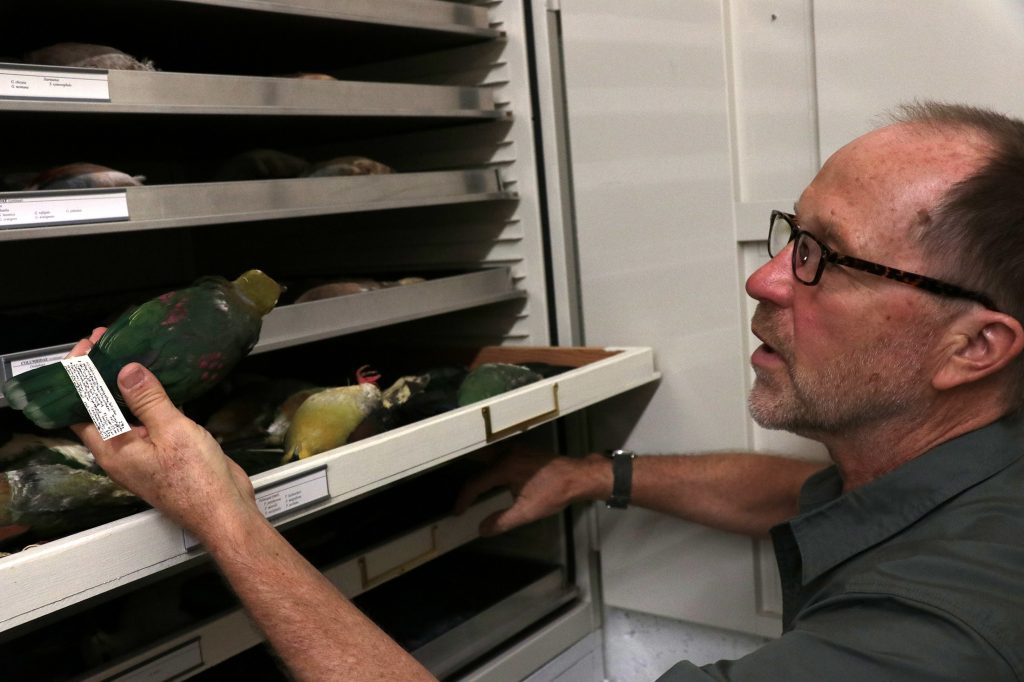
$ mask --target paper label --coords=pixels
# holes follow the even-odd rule
[[[256,492],[256,502],[264,516],[268,519],[273,519],[285,513],[329,497],[326,469],[321,469]]]
[[[330,497],[327,481],[327,468],[321,468],[256,491],[256,504],[266,519],[271,520],[286,513],[315,503]],[[187,551],[200,545],[199,541],[187,531],[183,531],[184,546]]]
[[[0,99],[35,99],[75,101],[110,101],[108,75],[106,70],[86,69],[69,70],[27,65],[0,64]]]
[[[46,354],[37,356],[15,359],[10,361],[10,377],[14,377],[25,372],[61,361],[67,354],[66,350],[58,353]]]
[[[82,224],[88,223],[130,220],[126,190],[101,190],[96,192],[66,194],[36,193],[10,194],[0,197],[0,229],[29,226]]]
[[[121,675],[109,678],[107,682],[163,682],[177,678],[184,673],[202,666],[204,662],[200,645],[200,640],[196,639],[135,668]]]
[[[130,426],[124,417],[112,394],[88,355],[83,355],[61,360],[100,435],[103,440],[108,440],[116,436],[130,431]]]

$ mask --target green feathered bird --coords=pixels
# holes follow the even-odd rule
[[[174,403],[181,404],[198,396],[217,383],[253,348],[259,337],[263,317],[274,307],[282,290],[279,284],[259,270],[249,270],[233,281],[218,277],[202,277],[190,287],[161,295],[124,314],[111,325],[91,350],[89,356],[119,404],[124,405],[116,384],[116,377],[122,367],[132,362],[139,362],[151,370],[161,382]],[[63,366],[57,363],[29,371],[7,381],[3,389],[9,404],[42,428],[51,429],[87,421],[89,417]]]
[[[543,378],[541,374],[527,366],[505,363],[485,363],[470,371],[459,387],[457,397],[458,406],[463,406],[471,404],[537,381]]]

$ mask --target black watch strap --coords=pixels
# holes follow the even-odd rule
[[[625,509],[630,502],[632,489],[633,460],[636,456],[634,451],[618,449],[609,451],[605,454],[611,459],[613,475],[613,483],[612,494],[606,503],[608,508]]]

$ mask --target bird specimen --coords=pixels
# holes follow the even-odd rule
[[[461,407],[520,387],[539,380],[543,378],[541,374],[528,367],[506,363],[485,363],[470,371],[458,389],[457,401]]]
[[[309,167],[309,163],[303,159],[287,153],[271,149],[254,149],[229,158],[219,169],[213,179],[220,181],[237,181],[294,178],[301,176]]]
[[[395,172],[392,168],[384,164],[369,158],[357,156],[341,156],[316,164],[303,175],[307,177],[351,176],[356,175],[389,174]]]
[[[26,62],[45,65],[118,70],[134,70],[151,71],[156,70],[151,60],[140,60],[110,46],[82,43],[67,42],[52,45],[28,52],[24,56]]]
[[[49,169],[37,175],[26,184],[25,190],[83,189],[139,186],[145,180],[145,176],[131,176],[123,172],[99,165],[88,163],[74,163]]]
[[[377,280],[369,278],[357,278],[332,282],[312,287],[296,298],[295,303],[320,300],[370,291],[425,282],[423,277],[406,277],[398,280]]]
[[[174,402],[180,404],[199,396],[222,379],[255,345],[259,337],[263,317],[274,307],[282,290],[279,284],[259,270],[248,270],[232,282],[218,276],[201,278],[190,287],[161,295],[122,315],[106,331],[88,354],[117,401],[124,405],[116,384],[117,373],[126,363],[139,362],[154,372]],[[63,366],[57,363],[28,371],[7,381],[3,390],[9,404],[42,428],[52,429],[88,420],[88,414]]]
[[[205,429],[223,444],[233,444],[242,441],[264,445],[270,441],[270,427],[280,416],[281,409],[292,395],[314,388],[308,382],[296,379],[272,379],[250,375],[231,379],[231,395],[204,422]],[[277,441],[278,446],[283,440],[283,430]]]
[[[376,383],[380,376],[364,366],[357,371],[358,384],[351,386],[328,388],[315,393],[304,400],[296,411],[286,435],[283,461],[288,462],[312,456],[345,444],[356,427],[381,403],[381,392]]]
[[[7,528],[0,536],[13,537],[12,526],[24,531],[31,531],[35,537],[51,537],[84,529],[125,515],[144,506],[139,499],[103,474],[59,464],[34,464],[21,468],[0,472],[0,530]]]

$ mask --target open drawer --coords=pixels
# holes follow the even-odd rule
[[[494,442],[657,379],[651,348],[547,348],[502,346],[480,349],[472,364],[487,362],[541,362],[574,367],[563,373],[474,404],[268,471],[252,478],[265,512],[277,525],[293,523],[459,457]],[[0,631],[6,631],[195,559],[203,553],[179,528],[154,510],[149,510],[0,559]]]
[[[339,590],[350,598],[356,599],[427,563],[457,550],[478,537],[478,525],[488,515],[511,504],[511,494],[503,493],[482,500],[458,517],[448,516],[438,518],[322,567],[322,571]],[[235,608],[167,637],[152,645],[85,674],[84,680],[159,680],[182,679],[227,660],[260,643],[263,639],[241,609]],[[487,608],[475,609],[474,617],[489,618],[486,612],[507,609],[514,605],[541,607],[541,602],[548,610],[557,607],[559,595],[571,595],[572,590],[566,587],[564,575],[557,568],[536,566],[523,585],[511,585],[502,590],[500,599],[476,598],[492,602]],[[467,618],[437,635],[435,624],[410,628],[407,614],[402,620],[406,633],[411,650],[423,649],[424,663],[432,662],[434,674],[441,674],[448,669],[443,659],[466,656],[465,648],[448,646],[447,642],[472,625]],[[389,616],[387,607],[374,604],[390,604],[393,594],[360,603],[361,609],[386,622]],[[487,560],[486,556],[472,560],[459,559],[460,568],[441,567],[445,570],[467,571]],[[420,576],[409,583],[412,588],[432,576]],[[446,613],[439,618],[449,622],[454,618]],[[507,628],[491,627],[491,631],[501,632]],[[340,518],[330,523],[345,523]],[[514,619],[504,619],[512,626]]]

